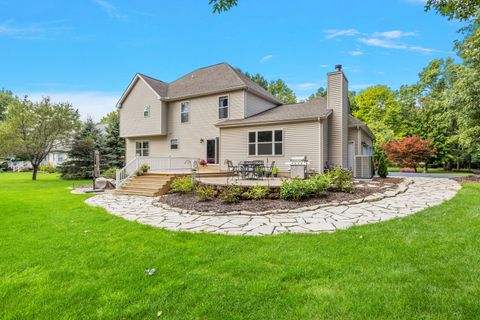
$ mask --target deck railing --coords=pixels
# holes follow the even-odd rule
[[[124,184],[126,180],[130,177],[144,164],[149,166],[151,171],[176,172],[182,171],[186,171],[190,172],[193,168],[197,168],[199,160],[198,158],[180,157],[143,157],[137,156],[129,162],[128,162],[126,166],[121,169],[117,170],[116,175],[116,188],[118,189]]]

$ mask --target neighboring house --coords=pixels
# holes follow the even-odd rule
[[[138,157],[179,157],[204,159],[211,164],[219,164],[223,169],[226,158],[234,163],[244,160],[260,159],[268,162],[275,161],[280,172],[287,172],[290,167],[286,164],[293,156],[306,156],[310,162],[310,168],[321,173],[327,164],[347,168],[354,168],[356,155],[371,155],[375,137],[367,126],[351,115],[348,97],[348,82],[339,65],[335,71],[328,74],[328,94],[326,99],[321,97],[304,103],[284,104],[277,98],[228,64],[223,63],[198,69],[170,83],[163,82],[141,74],[136,74],[117,104],[120,109],[120,135],[126,139],[126,162]]]
[[[58,144],[48,153],[44,160],[43,159],[40,165],[41,166],[50,166],[54,167],[61,166],[67,159],[68,161],[68,152],[69,148],[66,146],[62,144]]]

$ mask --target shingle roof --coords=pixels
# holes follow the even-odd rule
[[[152,78],[143,74],[139,74],[147,83],[159,96],[163,97],[167,95],[168,85],[168,83],[163,82],[163,81]]]
[[[328,116],[331,112],[331,110],[327,108],[327,103],[326,99],[322,97],[319,97],[309,101],[301,103],[281,105],[252,116],[242,119],[226,120],[217,124],[217,126],[225,126],[242,125],[278,121],[293,121],[306,119],[323,118]]]
[[[375,135],[373,133],[370,129],[365,123],[351,115],[349,115],[348,120],[348,126],[351,127],[358,127],[356,126],[363,128],[366,132],[368,134],[374,139],[376,139]]]
[[[163,82],[142,74],[139,74],[162,99],[167,100],[176,100],[184,98],[234,90],[237,89],[244,89],[249,90],[273,102],[280,104],[282,103],[280,100],[250,79],[226,63],[221,63],[216,65],[200,68],[193,71],[170,83]]]

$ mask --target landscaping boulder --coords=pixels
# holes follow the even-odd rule
[[[109,179],[101,177],[100,177],[95,180],[95,189],[115,189],[115,187],[116,181],[113,179]]]

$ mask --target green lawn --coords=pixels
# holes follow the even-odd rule
[[[475,319],[480,313],[480,184],[466,184],[457,197],[446,203],[406,218],[351,229],[331,234],[288,234],[266,237],[239,237],[205,234],[175,233],[127,221],[106,213],[103,209],[90,207],[83,203],[87,195],[71,195],[67,189],[73,182],[61,181],[54,175],[39,175],[39,181],[31,182],[29,174],[0,174],[0,319],[158,319],[157,312],[162,311],[160,319],[375,319]],[[145,274],[146,268],[157,268],[153,277]]]
[[[442,168],[429,168],[427,173],[432,174],[442,174],[457,175],[461,176],[468,175],[472,174],[472,171],[468,170],[457,170],[455,169],[451,171],[446,170]],[[390,172],[398,172],[403,169],[413,170],[413,168],[405,168],[393,167],[389,167],[388,170]],[[422,168],[417,168],[417,172],[420,173],[424,173]]]

